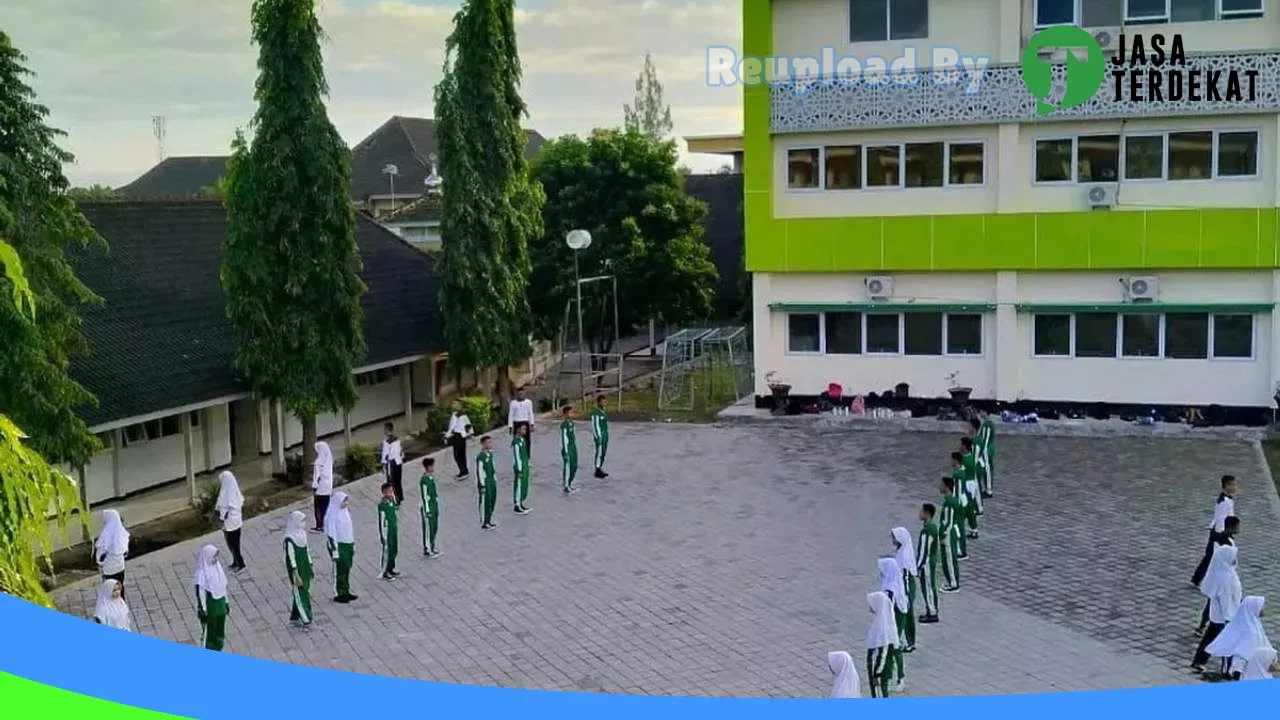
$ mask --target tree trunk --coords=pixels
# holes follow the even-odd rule
[[[514,397],[513,384],[509,365],[500,365],[495,369],[496,374],[495,383],[497,390],[497,399],[499,408],[506,408],[509,402]]]
[[[308,485],[313,475],[316,456],[315,447],[317,440],[317,426],[316,419],[313,415],[300,418],[302,429],[302,460],[302,484]]]

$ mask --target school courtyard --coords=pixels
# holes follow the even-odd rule
[[[890,554],[890,528],[900,524],[917,531],[916,508],[933,499],[955,436],[755,425],[615,424],[607,481],[580,472],[577,494],[563,498],[558,489],[558,452],[548,428],[535,435],[532,515],[514,517],[509,508],[509,457],[504,436],[498,447],[502,478],[497,531],[479,530],[474,483],[452,481],[451,461],[440,455],[442,557],[428,561],[420,555],[416,482],[401,515],[401,580],[378,580],[378,537],[374,508],[380,477],[349,485],[358,538],[354,589],[360,601],[343,607],[328,600],[332,572],[318,535],[311,536],[318,569],[316,623],[307,632],[290,629],[281,548],[284,514],[254,518],[244,525],[247,571],[231,577],[228,651],[280,661],[410,678],[529,688],[640,694],[823,697],[831,687],[826,651],[846,648],[861,662],[868,611],[864,594],[878,588],[875,557]],[[1246,593],[1280,598],[1280,506],[1254,447],[1245,443],[1135,438],[1097,439],[999,436],[1000,476],[970,558],[962,564],[962,592],[941,597],[941,624],[921,627],[918,652],[907,656],[908,695],[992,694],[1136,687],[1192,682],[1188,669],[1201,598],[1188,579],[1201,551],[1219,474],[1231,471],[1241,479],[1241,575]],[[197,546],[222,539],[214,534],[131,561],[126,585],[137,631],[189,644],[199,635],[190,585]],[[74,585],[61,596],[63,610],[84,616],[91,609],[95,582]],[[584,464],[589,464],[589,431],[578,428]],[[419,474],[416,462],[405,469],[406,485]]]

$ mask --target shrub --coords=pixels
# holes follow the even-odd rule
[[[381,468],[381,459],[380,452],[373,446],[354,444],[346,448],[343,470],[343,477],[348,483],[377,473]]]
[[[195,510],[202,521],[209,526],[214,526],[218,524],[219,520],[216,508],[217,499],[220,492],[220,482],[216,477],[205,481],[197,494],[195,505]]]
[[[285,468],[284,481],[286,485],[292,486],[301,485],[303,481],[304,462],[301,453],[294,453],[286,456],[285,461]]]
[[[492,428],[493,416],[493,409],[489,399],[484,396],[467,396],[459,399],[465,413],[471,421],[475,434],[482,434]]]
[[[547,397],[543,397],[538,399],[536,404],[537,410],[540,414],[551,412],[554,410],[554,404],[551,398]]]
[[[443,434],[448,428],[449,419],[451,415],[451,411],[448,406],[439,404],[429,407],[426,417],[426,425],[423,435],[431,442],[439,442]]]

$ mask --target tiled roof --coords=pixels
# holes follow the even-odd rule
[[[703,242],[710,246],[713,261],[719,271],[720,279],[716,302],[720,313],[731,314],[737,312],[742,293],[740,285],[743,273],[744,231],[743,206],[743,176],[739,174],[686,175],[685,188],[688,193],[708,204],[708,213],[704,221]]]
[[[193,198],[199,196],[205,188],[214,186],[226,173],[229,156],[187,156],[183,157],[168,157],[129,184],[117,189],[118,195],[133,199]]]
[[[93,426],[246,392],[247,386],[233,370],[234,346],[219,280],[222,247],[226,234],[226,213],[217,201],[154,201],[81,205],[85,216],[109,244],[109,250],[80,250],[73,256],[77,275],[105,300],[102,305],[84,310],[84,330],[92,351],[73,363],[72,374],[99,398],[100,407],[85,419]],[[362,214],[358,218],[358,239],[367,291],[363,299],[367,356],[361,364],[371,364],[443,350],[443,337],[436,299],[438,287],[433,260]]]

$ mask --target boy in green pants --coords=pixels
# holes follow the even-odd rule
[[[576,443],[576,430],[572,419],[573,413],[571,406],[566,405],[561,408],[562,420],[559,429],[562,459],[562,490],[566,495],[574,492],[572,485],[578,468],[578,459]]]
[[[482,522],[481,529],[488,530],[498,527],[492,520],[494,510],[496,506],[498,488],[497,483],[496,471],[492,449],[492,437],[485,435],[481,440],[481,451],[476,455],[479,483],[479,508]]]
[[[436,544],[439,516],[439,505],[436,482],[434,475],[434,458],[427,456],[424,460],[424,470],[419,482],[422,495],[421,513],[422,542],[423,554],[427,557],[438,557],[440,553]]]
[[[958,559],[964,559],[968,558],[967,547],[967,535],[964,526],[968,519],[967,510],[969,502],[965,489],[967,474],[964,466],[963,453],[959,452],[951,452],[951,458],[952,468],[950,477],[958,509],[957,519],[959,523]]]
[[[967,498],[966,515],[969,526],[969,538],[978,538],[978,519],[983,513],[983,506],[981,494],[979,477],[983,469],[980,464],[977,444],[976,437],[962,437],[960,441],[961,445],[962,462],[965,472],[965,484],[963,489]]]
[[[395,563],[398,550],[398,520],[396,512],[398,506],[394,485],[390,482],[386,482],[381,487],[383,498],[378,507],[380,540],[382,548],[381,563],[381,577],[385,580],[392,580],[400,575],[395,569]]]
[[[934,520],[937,510],[933,503],[924,503],[919,511],[918,516],[922,523],[917,545],[917,569],[919,577],[922,600],[924,604],[924,614],[918,619],[921,624],[933,624],[938,622],[938,595],[937,572],[939,549],[939,527]]]
[[[943,497],[939,527],[939,538],[943,582],[942,593],[956,593],[960,589],[959,573],[960,543],[963,538],[962,526],[963,512],[956,489],[956,480],[951,477],[943,477],[939,489]]]
[[[530,461],[530,452],[528,434],[528,425],[524,424],[514,425],[515,430],[512,442],[513,468],[514,477],[513,484],[513,495],[514,513],[523,515],[531,511],[525,506],[529,491]]]
[[[595,447],[595,468],[594,477],[602,479],[608,477],[608,473],[603,470],[609,442],[608,418],[605,409],[605,398],[602,394],[596,398],[596,405],[590,413],[592,431]]]

